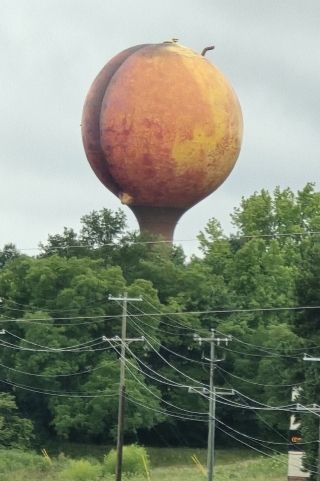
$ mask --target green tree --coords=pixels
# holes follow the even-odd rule
[[[82,226],[78,235],[73,229],[68,228],[64,228],[63,234],[49,235],[47,244],[40,243],[41,252],[40,256],[43,257],[51,256],[56,254],[63,257],[89,257],[97,259],[102,258],[110,262],[113,252],[117,247],[117,243],[121,238],[124,233],[126,225],[126,218],[124,213],[120,210],[114,213],[110,209],[103,208],[99,212],[93,211],[89,214],[81,217],[80,222]]]
[[[33,432],[33,427],[32,422],[28,419],[20,417],[18,411],[14,396],[3,392],[0,395],[0,446],[6,448],[11,447],[18,447],[18,448],[30,446],[31,441],[34,437]]]
[[[10,260],[15,258],[19,256],[21,254],[20,253],[16,247],[15,244],[9,243],[10,244],[5,244],[2,250],[0,250],[0,269],[2,269],[7,265]]]
[[[111,353],[112,347],[102,340],[102,336],[113,337],[121,334],[121,303],[108,302],[109,293],[116,297],[127,289],[129,296],[143,295],[144,300],[141,304],[142,316],[154,309],[162,309],[155,290],[149,281],[138,279],[127,287],[119,267],[104,267],[104,261],[87,258],[64,258],[57,255],[45,258],[19,258],[13,261],[0,278],[0,292],[4,299],[4,317],[16,317],[16,322],[8,321],[3,348],[1,372],[3,378],[17,389],[17,402],[35,421],[37,426],[44,425],[48,431],[50,424],[56,427],[58,433],[73,437],[85,433],[88,438],[97,436],[101,439],[108,439],[113,435],[116,417],[119,370],[119,363]],[[143,388],[143,376],[139,373],[130,382],[134,400],[141,404],[152,405],[155,411],[146,410],[143,416],[140,405],[131,402],[128,431],[133,432],[141,427],[148,428],[164,416],[156,413],[160,400],[149,403],[147,390]],[[137,337],[135,325],[128,322],[128,336]],[[148,322],[148,327],[156,326],[159,322],[157,318]],[[133,348],[141,357],[141,347]],[[99,417],[104,409],[106,415]],[[97,413],[94,422],[92,413]],[[109,398],[110,388],[113,395]]]

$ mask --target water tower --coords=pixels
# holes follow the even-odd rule
[[[103,184],[126,205],[133,211],[139,223],[140,229],[162,235],[167,241],[172,241],[174,229],[180,217],[190,208],[216,190],[229,175],[238,157],[241,145],[243,128],[241,109],[236,94],[225,76],[203,54],[199,54],[179,44],[174,40],[162,43],[138,45],[127,49],[115,56],[105,65],[92,84],[84,105],[82,123],[82,134],[85,151],[92,169]]]

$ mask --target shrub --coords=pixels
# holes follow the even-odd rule
[[[139,474],[146,475],[146,473],[142,457],[144,457],[148,468],[149,464],[149,457],[145,448],[144,447],[133,444],[134,445],[124,446],[123,449],[122,472],[126,474],[127,476],[131,476]],[[116,450],[111,450],[108,454],[104,456],[104,464],[106,473],[111,474],[115,474],[116,464]]]
[[[0,474],[11,472],[22,469],[28,469],[36,471],[45,471],[51,469],[47,462],[42,455],[39,455],[32,451],[25,451],[17,449],[0,449]]]
[[[102,467],[100,464],[92,465],[88,460],[83,459],[79,460],[70,460],[68,464],[58,475],[58,479],[62,481],[97,481],[102,474]]]

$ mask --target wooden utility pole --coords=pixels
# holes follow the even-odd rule
[[[137,341],[143,341],[145,338],[129,339],[126,338],[127,310],[127,301],[131,302],[142,301],[142,297],[136,298],[127,298],[127,292],[125,292],[123,298],[122,296],[117,298],[109,296],[109,300],[122,302],[122,320],[121,339],[117,336],[108,340],[105,336],[103,339],[107,341],[114,342],[121,340],[120,376],[119,389],[118,421],[117,442],[117,451],[116,472],[115,481],[121,481],[122,475],[122,460],[123,448],[124,430],[125,408],[125,395],[126,391],[125,382],[125,369],[126,347],[126,343]]]
[[[201,344],[203,341],[210,342],[210,359],[203,358],[210,362],[210,376],[209,399],[209,408],[208,431],[207,460],[207,481],[213,481],[214,477],[214,462],[215,440],[216,403],[216,397],[217,391],[214,384],[214,377],[215,363],[218,361],[215,357],[215,345],[219,345],[221,342],[228,344],[232,337],[220,338],[215,337],[215,333],[214,329],[211,329],[211,337],[207,338],[202,338],[195,334],[193,338]],[[202,388],[194,388],[190,387],[188,391],[205,392],[209,391]],[[234,390],[224,390],[223,394],[227,395],[234,394]]]

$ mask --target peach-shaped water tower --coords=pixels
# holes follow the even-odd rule
[[[241,145],[243,128],[241,109],[236,94],[225,76],[204,56],[176,43],[175,40],[158,44],[148,44],[135,46],[121,52],[108,62],[95,79],[88,93],[83,110],[82,127],[83,144],[90,165],[102,183],[133,211],[142,229],[161,235],[167,240],[172,240],[174,229],[180,217],[191,207],[216,190],[229,175],[238,157]]]

